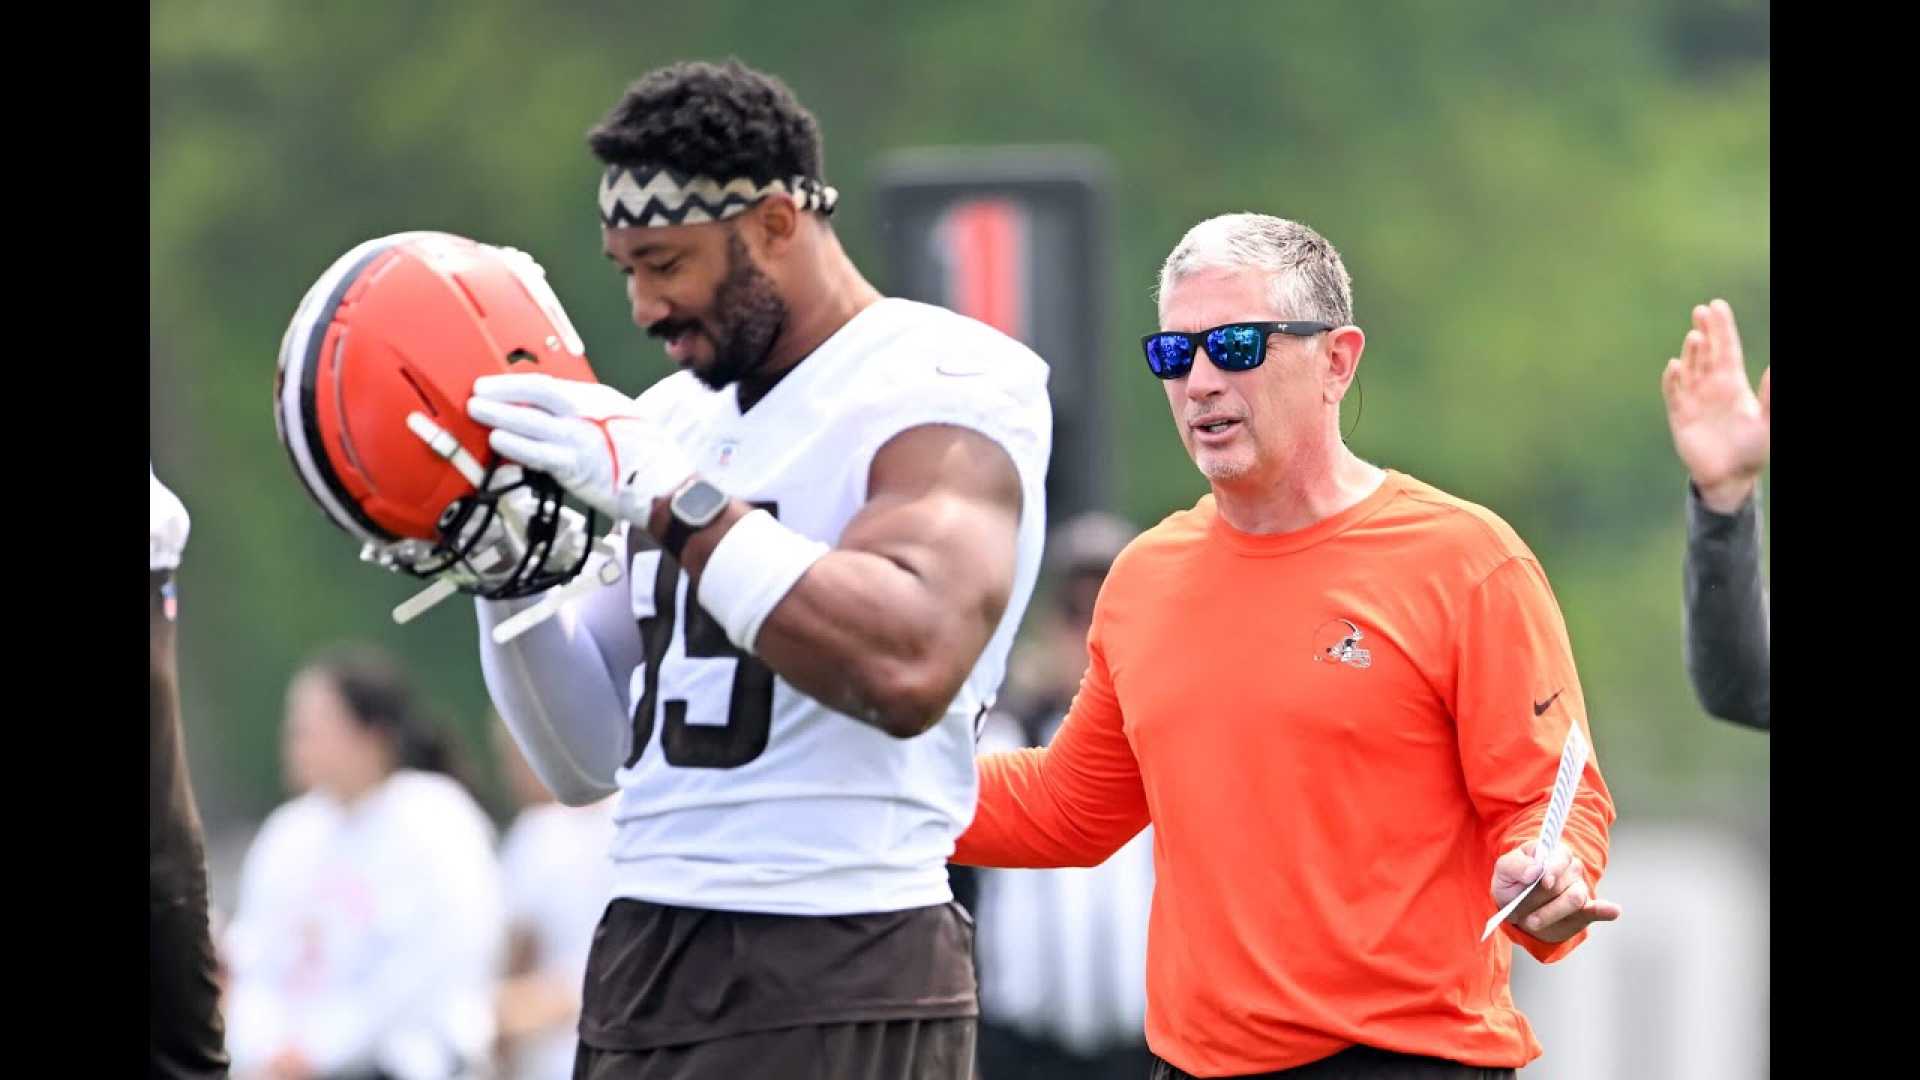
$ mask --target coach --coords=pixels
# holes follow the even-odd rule
[[[1560,840],[1542,866],[1534,858],[1565,745],[1590,738],[1569,638],[1539,560],[1496,514],[1352,454],[1338,432],[1339,409],[1366,343],[1352,316],[1350,279],[1335,249],[1312,229],[1276,217],[1234,213],[1197,224],[1167,258],[1160,275],[1160,332],[1143,339],[1148,369],[1161,380],[1182,441],[1212,492],[1137,538],[1117,560],[1099,595],[1089,634],[1090,668],[1052,746],[982,757],[978,816],[959,842],[955,862],[1008,868],[1097,864],[1152,822],[1156,881],[1149,929],[1146,1032],[1157,1078],[1244,1076],[1415,1078],[1506,1076],[1542,1051],[1508,989],[1512,942],[1548,963],[1576,948],[1590,923],[1618,918],[1620,907],[1595,897],[1614,811],[1596,762],[1583,766]],[[1539,878],[1495,936],[1484,937],[1482,924]]]

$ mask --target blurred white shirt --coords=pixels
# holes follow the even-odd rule
[[[977,931],[983,1020],[1019,1029],[1029,1037],[1051,1040],[1087,1057],[1111,1048],[1144,1043],[1147,926],[1153,888],[1152,829],[1150,825],[1101,865],[1092,868],[981,869]],[[996,711],[984,720],[977,752],[984,754],[1023,748],[1027,743],[1018,720]],[[1058,714],[1042,731],[1049,742],[1064,716]]]
[[[523,809],[508,829],[501,850],[509,927],[525,928],[536,940],[535,970],[564,980],[577,994],[582,987],[594,932],[613,891],[613,868],[609,851],[614,837],[612,810],[617,800],[609,798],[582,808],[548,802]],[[507,1076],[514,1080],[567,1080],[571,1077],[578,1038],[576,1022],[520,1041],[511,1051]]]
[[[247,1077],[289,1043],[299,1048],[318,1074],[379,1068],[402,1080],[445,1080],[488,1058],[495,1027],[492,996],[504,955],[504,904],[490,821],[459,783],[440,775],[401,769],[349,808],[316,791],[279,806],[266,820],[247,854],[227,943],[232,983],[227,1006],[227,1038],[235,1078]]]
[[[190,518],[183,504],[174,493],[158,480],[150,464],[150,571],[170,570],[178,567],[190,530]]]

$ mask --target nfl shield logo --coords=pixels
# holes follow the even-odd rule
[[[163,617],[170,622],[176,621],[178,608],[176,586],[174,581],[170,579],[161,587]]]
[[[730,465],[737,448],[737,443],[733,441],[727,441],[720,444],[717,451],[717,465],[723,468]]]

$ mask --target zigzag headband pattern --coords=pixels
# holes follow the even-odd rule
[[[607,168],[599,185],[599,206],[603,224],[608,227],[680,225],[720,221],[738,215],[771,194],[784,193],[794,198],[800,209],[831,214],[838,200],[838,190],[810,177],[777,178],[760,185],[745,176],[721,183],[705,176],[684,175],[663,166],[628,167],[615,165]]]

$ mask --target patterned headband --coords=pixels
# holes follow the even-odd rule
[[[616,165],[607,167],[599,185],[599,206],[603,224],[608,227],[683,225],[720,221],[738,215],[774,192],[791,195],[801,210],[815,210],[830,216],[838,200],[838,190],[810,177],[776,178],[761,185],[744,176],[721,183],[705,176],[683,174],[662,166],[625,167]]]

